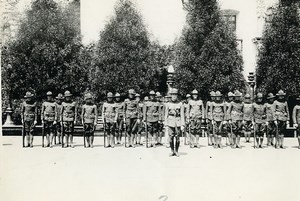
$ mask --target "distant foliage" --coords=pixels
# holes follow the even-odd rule
[[[271,20],[265,29],[262,39],[262,46],[259,53],[258,67],[256,72],[257,76],[257,82],[258,90],[266,93],[271,92],[275,93],[279,90],[282,89],[288,93],[288,95],[300,94],[300,22],[299,3],[297,4],[290,0],[289,1],[285,0],[279,6],[275,8]]]
[[[164,55],[167,48],[161,47],[156,43],[150,41],[149,34],[143,22],[141,15],[136,8],[135,5],[128,0],[119,0],[115,8],[115,14],[106,25],[104,29],[100,34],[100,39],[97,45],[96,49],[94,65],[95,65],[95,76],[97,79],[92,79],[92,91],[95,91],[99,98],[103,99],[108,91],[119,92],[124,96],[131,87],[141,94],[147,94],[151,89],[156,90],[160,89],[167,90],[162,86],[161,79],[163,76],[163,68],[166,64],[167,56]]]
[[[54,0],[37,0],[32,3],[31,9],[26,12],[26,15],[21,24],[16,40],[9,43],[7,47],[3,48],[2,58],[6,58],[2,62],[7,84],[11,98],[16,99],[22,98],[28,89],[36,93],[38,100],[42,99],[47,91],[50,90],[56,93],[69,89],[73,94],[77,95],[84,91],[88,82],[88,71],[86,63],[86,49],[82,46],[78,30],[78,27],[74,27],[75,22],[70,9],[62,10]]]
[[[220,90],[223,94],[237,89],[243,91],[245,88],[245,81],[242,74],[243,66],[242,58],[237,48],[236,38],[232,30],[228,27],[227,23],[223,20],[216,0],[197,0],[195,1],[189,1],[189,9],[187,9],[187,23],[180,38],[175,45],[175,61],[174,63],[176,76],[175,77],[177,86],[184,94],[189,93],[195,88],[200,92],[202,99],[207,99],[210,90]]]

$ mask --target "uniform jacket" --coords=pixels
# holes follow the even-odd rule
[[[104,119],[106,123],[112,123],[116,121],[118,116],[117,115],[116,108],[116,104],[112,102],[112,103],[105,102],[103,105],[102,111],[102,115],[103,121]]]
[[[243,112],[243,120],[246,121],[253,121],[253,104],[251,103],[244,103]]]
[[[53,101],[54,102],[45,101],[42,105],[41,112],[42,120],[48,121],[52,122],[50,121],[56,121],[57,119],[57,104]]]
[[[62,110],[61,121],[66,122],[72,121],[76,121],[77,115],[77,107],[76,102],[63,102],[62,105]]]
[[[265,123],[266,117],[266,109],[265,104],[261,104],[255,103],[253,105],[253,110],[254,122],[257,123]]]
[[[165,105],[165,125],[166,125],[170,127],[178,127],[183,126],[185,125],[184,112],[184,105],[180,102],[170,102]]]
[[[123,102],[116,102],[115,105],[116,103],[116,108],[117,118],[119,119],[123,119],[125,116],[125,109],[124,111],[125,107],[125,103]]]
[[[25,121],[37,121],[37,106],[36,102],[30,103],[26,102],[25,100],[22,105],[21,112],[22,119]]]
[[[275,110],[274,103],[273,104],[267,103],[265,103],[266,111],[266,116],[267,114],[266,119],[269,123],[269,121],[273,121],[276,120]]]
[[[131,100],[128,99],[124,101],[125,106],[124,107],[125,113],[125,117],[127,118],[131,118],[133,119],[138,118],[138,103],[135,99]]]
[[[244,104],[241,102],[238,103],[233,101],[230,105],[229,108],[229,115],[228,119],[234,121],[232,122],[241,121],[243,120],[243,110]]]
[[[157,122],[161,120],[162,120],[161,113],[160,109],[161,109],[159,102],[153,101],[149,101],[145,103],[143,109],[143,120],[147,122]]]
[[[83,123],[91,123],[95,124],[97,123],[98,115],[97,106],[93,104],[92,105],[84,104],[82,107],[81,118],[83,121]]]
[[[289,112],[287,102],[274,101],[275,112],[276,118],[277,120],[282,121],[289,121]]]
[[[212,106],[214,102],[209,101],[206,103],[206,107],[205,112],[206,110],[205,117],[207,119],[212,120]]]
[[[293,115],[292,113],[293,119],[293,123],[296,124],[300,124],[300,105],[296,105],[293,109]]]
[[[205,112],[204,105],[202,100],[190,100],[188,103],[188,118],[195,119],[204,119],[205,117]]]
[[[212,109],[211,113],[212,117],[213,120],[218,122],[223,121],[225,120],[226,110],[225,104],[223,103],[214,103],[216,102],[212,103]]]

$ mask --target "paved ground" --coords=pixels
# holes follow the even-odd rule
[[[103,137],[96,138],[94,149],[83,149],[82,144],[82,138],[76,138],[77,147],[63,149],[59,147],[45,148],[40,147],[41,138],[37,137],[34,142],[38,145],[33,148],[21,148],[21,137],[1,137],[0,166],[0,200],[7,201],[52,201],[56,200],[79,201],[99,200],[104,201],[140,200],[144,201],[151,200],[167,201],[180,200],[188,201],[211,200],[227,200],[264,201],[268,200],[277,201],[300,201],[300,176],[299,172],[300,164],[300,150],[296,148],[297,142],[295,138],[286,139],[286,150],[278,150],[271,148],[253,149],[250,144],[243,143],[243,148],[239,150],[230,148],[216,149],[206,146],[206,139],[201,139],[203,147],[199,149],[191,149],[187,146],[180,146],[180,157],[168,157],[169,150],[164,147],[152,148],[139,147],[134,149],[119,147],[112,149],[103,149]]]

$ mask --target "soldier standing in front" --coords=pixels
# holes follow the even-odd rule
[[[125,117],[124,110],[125,106],[123,101],[121,101],[121,98],[119,93],[116,93],[115,96],[116,113],[117,117],[116,128],[116,144],[121,144],[123,128],[124,128],[124,121]]]
[[[277,123],[275,115],[274,100],[275,96],[271,93],[269,93],[267,97],[267,103],[265,103],[266,111],[266,117],[267,135],[267,146],[274,145],[274,137],[276,136],[277,128]]]
[[[46,135],[47,143],[46,147],[48,147],[52,148],[53,147],[53,143],[55,128],[56,122],[57,116],[56,118],[57,112],[57,105],[53,99],[51,90],[50,92],[49,90],[46,95],[47,95],[47,99],[42,105],[41,112],[42,124],[44,128],[44,131]]]
[[[264,135],[266,128],[265,124],[266,120],[266,109],[264,104],[263,103],[263,97],[262,93],[258,93],[256,99],[257,99],[255,103],[253,105],[253,110],[255,135],[257,144],[258,145],[254,147],[257,148],[263,148],[262,146]]]
[[[200,136],[202,133],[202,125],[204,122],[204,114],[205,114],[203,101],[199,99],[198,98],[198,92],[196,89],[192,91],[192,101],[191,99],[188,103],[187,114],[188,112],[187,118],[188,116],[187,122],[191,123],[190,124],[191,135],[192,139],[190,139],[190,143],[191,147],[195,147],[200,148],[199,140]]]
[[[65,100],[62,104],[62,111],[61,120],[63,127],[62,147],[70,147],[74,148],[73,140],[74,128],[75,123],[77,118],[77,106],[76,102],[72,101],[71,96],[72,98],[72,95],[69,90],[64,93]]]
[[[26,139],[26,143],[24,138],[23,140],[23,145],[27,147],[33,147],[33,135],[35,127],[37,123],[37,105],[35,101],[33,99],[34,95],[30,92],[26,92],[26,95],[23,97],[26,99],[22,104],[21,113],[21,117],[23,125],[23,129],[25,133]]]
[[[55,138],[57,135],[58,139],[58,144],[61,144],[62,140],[61,137],[62,139],[62,124],[61,120],[62,110],[62,103],[63,99],[64,99],[62,94],[60,93],[59,93],[56,98],[56,126],[55,131],[56,135]]]
[[[183,104],[179,101],[178,100],[178,90],[173,88],[170,93],[171,97],[171,101],[166,105],[165,118],[165,124],[168,130],[170,146],[172,152],[170,156],[179,156],[178,152],[180,143],[180,138],[179,140],[180,133],[184,131],[185,120],[184,119],[184,108]]]
[[[93,148],[94,134],[95,128],[97,124],[98,114],[97,107],[93,102],[92,100],[93,98],[91,93],[87,93],[85,96],[85,103],[82,107],[81,120],[82,118],[82,124],[84,128],[84,138],[86,146],[86,147],[90,147]]]
[[[282,91],[284,90],[279,90],[279,92],[277,94],[278,99],[274,102],[275,112],[275,114],[277,118],[278,131],[278,135],[276,139],[277,140],[276,144],[276,148],[284,148],[283,144],[284,140],[284,137],[286,133],[286,129],[289,124],[289,118],[290,120],[288,105],[285,99],[285,95],[287,95]]]
[[[293,115],[292,113],[294,126],[296,129],[298,141],[298,149],[300,149],[300,125],[299,127],[300,121],[300,97],[299,95],[296,99],[297,102],[296,103],[295,107],[293,109]]]
[[[253,117],[253,104],[251,102],[251,98],[249,94],[246,94],[244,98],[243,116],[243,126],[244,134],[246,142],[247,143],[251,142],[250,141],[251,134],[253,130],[253,124],[254,126]]]

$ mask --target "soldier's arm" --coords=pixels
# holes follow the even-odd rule
[[[117,105],[118,104],[114,103],[114,108],[115,116],[114,121],[117,122],[118,116]]]
[[[296,105],[293,109],[292,116],[293,124],[297,124],[296,119],[297,106]]]
[[[185,124],[185,117],[184,110],[184,106],[181,102],[181,107],[180,105],[181,108],[180,109],[181,115],[180,113],[181,119],[181,123],[183,127]]]
[[[231,120],[231,117],[232,105],[233,104],[229,103],[229,106],[226,112],[227,114],[227,120]]]
[[[105,113],[106,105],[105,101],[102,106],[102,118],[104,123],[105,121],[105,114],[104,116]]]
[[[289,112],[288,103],[286,101],[285,106],[287,114],[287,118],[288,120],[286,121],[290,121],[290,117]]]
[[[201,101],[202,116],[202,119],[206,118],[205,117],[205,113],[204,115],[205,111],[204,104],[202,100]]]
[[[54,105],[54,120],[56,123],[57,119],[57,107],[58,107],[56,103]]]
[[[98,109],[96,105],[94,105],[95,110],[94,108],[95,114],[95,120],[94,125],[96,125],[98,120],[98,110],[96,109]]]
[[[164,118],[165,122],[166,122],[168,115],[168,103],[166,103],[165,106],[165,111]]]
[[[208,110],[209,112],[208,107],[208,102],[206,102],[205,109],[205,119],[209,118],[208,117]]]
[[[35,119],[34,117],[35,124],[37,122],[37,118],[38,112],[37,103],[35,103]]]

